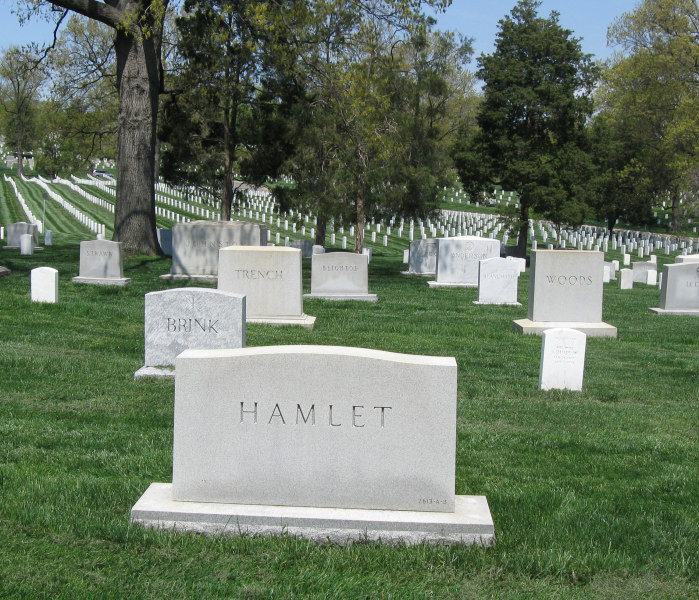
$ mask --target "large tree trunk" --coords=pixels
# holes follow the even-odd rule
[[[673,186],[670,191],[671,199],[671,218],[670,233],[679,233],[681,229],[680,216],[679,212],[680,204],[680,198],[679,189],[677,186]]]
[[[517,257],[526,258],[528,239],[528,225],[529,209],[527,204],[523,201],[520,195],[520,219],[518,240],[517,247]]]
[[[315,235],[315,239],[314,243],[317,245],[325,246],[325,242],[327,227],[327,216],[322,212],[320,212],[317,217],[317,221]]]
[[[357,217],[356,232],[354,252],[360,254],[363,252],[364,235],[365,225],[364,201],[363,192],[360,187],[357,194],[356,215]]]
[[[114,240],[121,242],[126,255],[141,254],[157,255],[161,253],[156,233],[154,179],[154,162],[159,86],[159,66],[156,36],[139,39],[117,28],[115,43],[117,62],[117,78],[119,93],[119,128],[117,158],[117,190],[115,211]]]

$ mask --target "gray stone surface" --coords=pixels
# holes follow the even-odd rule
[[[37,225],[24,222],[18,222],[7,225],[7,248],[20,248],[20,235],[31,234],[34,246],[38,246],[38,229]]]
[[[207,288],[186,287],[148,293],[145,297],[145,367],[174,366],[177,355],[188,349],[211,349],[240,348],[245,346],[246,334],[245,308],[246,300],[243,295]]]
[[[542,341],[539,384],[541,390],[559,389],[564,390],[581,391],[583,384],[586,344],[586,335],[574,329],[564,328],[551,328],[542,333]]]
[[[254,223],[238,221],[225,222],[221,221],[194,221],[187,223],[174,224],[172,238],[172,257],[171,276],[188,277],[195,277],[203,276],[216,277],[218,272],[219,249],[231,246],[266,246],[267,240],[267,230],[265,226]]]
[[[632,289],[634,280],[633,275],[633,271],[627,268],[619,270],[619,288],[623,290],[628,289]]]
[[[455,544],[491,546],[495,543],[495,528],[486,498],[482,496],[456,496],[454,513],[411,511],[397,511],[233,504],[202,502],[179,502],[172,499],[172,484],[153,483],[131,509],[131,523],[153,528],[221,535],[289,535],[303,537],[314,541],[341,544],[356,541],[379,541],[386,544]]]
[[[648,281],[648,271],[657,271],[657,264],[649,261],[647,262],[633,262],[631,266],[632,266],[633,278],[634,283],[638,283],[638,282],[646,284]]]
[[[505,258],[498,257],[479,261],[478,289],[478,297],[477,304],[491,304],[521,306],[517,299],[520,268],[518,264]]]
[[[172,256],[172,237],[173,233],[171,228],[158,228],[157,230],[158,238],[161,248],[164,254],[168,256]]]
[[[411,241],[409,249],[409,269],[406,273],[413,275],[432,276],[436,273],[436,269],[438,249],[438,240],[434,238],[426,238],[426,239]]]
[[[699,262],[686,262],[682,263],[667,264],[663,266],[660,304],[660,308],[651,308],[652,312],[685,315],[699,315]]]
[[[699,262],[699,254],[692,254],[688,255],[679,255],[675,257],[675,263]]]
[[[311,258],[313,255],[313,241],[309,240],[295,240],[291,242],[291,247],[301,250],[302,254],[302,258]]]
[[[332,252],[313,255],[311,273],[311,294],[304,294],[304,298],[319,298],[333,300],[346,300],[377,301],[376,295],[368,293],[368,256],[347,252]]]
[[[528,311],[528,319],[535,322],[584,322],[593,323],[602,321],[603,280],[603,253],[592,251],[535,250],[531,252],[531,264]]]
[[[478,279],[479,261],[500,256],[500,240],[471,236],[461,236],[463,237],[444,238],[438,239],[438,255],[436,267],[436,285],[457,285],[469,287],[478,287]]]
[[[320,346],[274,346],[227,350],[188,350],[179,355],[176,362],[174,446],[173,451],[173,499],[180,501],[450,512],[454,511],[457,371],[455,358],[405,355],[359,348]]]
[[[124,277],[123,268],[123,251],[121,243],[107,240],[92,240],[80,242],[80,257],[79,276],[72,278],[72,282],[102,285],[130,285],[130,279]]]
[[[33,239],[31,234],[23,234],[19,236],[20,238],[20,255],[32,255],[34,250],[34,246]]]
[[[588,337],[605,338],[616,338],[618,334],[616,327],[604,322],[574,322],[570,321],[562,322],[535,322],[528,319],[521,319],[513,321],[513,327],[515,331],[522,334],[537,335],[541,335],[546,331],[552,328],[565,328],[574,329],[583,333]]]
[[[58,271],[50,267],[40,267],[31,270],[30,274],[31,286],[31,298],[32,302],[49,303],[58,303]]]
[[[222,290],[245,295],[247,322],[259,322],[283,325],[300,325],[312,328],[315,318],[303,314],[301,250],[288,247],[270,247],[232,246],[220,250],[218,288]]]

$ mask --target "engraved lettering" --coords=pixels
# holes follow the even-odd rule
[[[352,426],[355,427],[364,427],[364,424],[359,424],[357,423],[357,419],[361,419],[362,418],[362,414],[358,413],[358,409],[362,409],[365,407],[362,405],[356,405],[352,407]]]
[[[388,409],[392,409],[392,407],[388,406],[374,406],[374,410],[379,409],[381,410],[381,423],[380,427],[384,429],[385,421],[385,410]]]
[[[305,424],[307,424],[310,417],[311,421],[311,425],[315,425],[315,406],[311,405],[310,409],[308,410],[308,414],[304,416],[303,411],[300,404],[297,404],[297,409],[296,424],[299,424],[299,415]]]
[[[240,402],[240,423],[243,423],[244,418],[244,414],[253,414],[253,423],[257,423],[257,407],[258,405],[256,401],[254,404],[254,410],[244,410],[244,402]]]
[[[272,423],[272,419],[276,417],[281,419],[282,424],[286,424],[285,420],[282,413],[278,403],[276,403],[274,408],[270,417],[268,424]]]
[[[333,405],[329,405],[329,425],[334,427],[338,427],[342,425],[339,423],[337,424],[333,423]]]
[[[176,331],[175,319],[171,318],[167,318],[167,330],[168,332],[172,332]]]

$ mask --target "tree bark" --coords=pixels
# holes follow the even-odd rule
[[[517,257],[526,258],[528,239],[528,224],[529,208],[527,204],[523,202],[520,195],[520,221],[517,248]]]
[[[118,28],[115,39],[115,47],[117,62],[117,80],[119,92],[119,127],[117,153],[117,190],[115,210],[114,241],[121,241],[126,255],[141,254],[157,255],[161,253],[156,234],[154,179],[154,163],[159,84],[159,64],[155,36],[139,39]]]
[[[318,245],[325,246],[325,242],[327,227],[327,216],[323,213],[319,213],[317,217],[317,221],[315,235],[315,244]]]
[[[363,190],[360,188],[357,193],[356,213],[357,219],[354,254],[355,253],[361,254],[363,250],[365,224],[364,203]]]

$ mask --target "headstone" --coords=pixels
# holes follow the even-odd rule
[[[160,277],[172,279],[189,279],[214,282],[218,274],[219,249],[230,246],[267,246],[267,227],[256,223],[238,221],[193,221],[188,223],[180,223],[173,226],[172,243],[172,260],[171,273]]]
[[[403,262],[404,264],[408,264],[409,262],[409,249],[404,249],[403,252]]]
[[[20,238],[20,255],[33,255],[34,247],[33,239],[31,234],[23,234],[19,236]]]
[[[657,271],[657,266],[655,263],[647,262],[633,262],[631,266],[633,271],[633,278],[634,282],[647,283],[649,271]]]
[[[58,271],[50,267],[40,267],[31,270],[31,301],[42,303],[58,303]]]
[[[291,247],[294,248],[300,249],[302,253],[302,258],[311,258],[313,255],[313,242],[309,240],[295,240],[291,242]]]
[[[680,263],[667,264],[663,266],[661,290],[660,308],[650,308],[651,311],[662,314],[690,315],[699,316],[699,264],[695,261],[694,262]]]
[[[145,365],[135,373],[135,377],[173,377],[176,356],[188,349],[227,349],[244,347],[246,339],[246,301],[244,296],[210,288],[186,287],[146,293],[145,298]]]
[[[366,256],[367,258],[368,263],[371,263],[373,251],[371,247],[364,247],[362,250],[362,255]]]
[[[273,346],[228,350],[187,350],[177,358],[176,370],[172,484],[152,484],[132,510],[131,521],[150,526],[244,535],[249,533],[290,534],[339,543],[360,539],[399,541],[408,544],[427,542],[493,544],[494,529],[485,498],[455,496],[455,469],[457,373],[455,358],[405,355],[360,348],[312,346]],[[336,381],[352,381],[352,386],[334,385]]]
[[[231,246],[220,250],[219,264],[218,289],[244,295],[246,296],[246,322],[263,323],[278,325],[298,325],[312,329],[316,317],[303,314],[301,249],[286,247]]]
[[[478,275],[479,261],[486,259],[500,257],[500,244],[498,240],[472,236],[438,239],[438,254],[436,268],[436,281],[427,283],[432,287],[450,286],[467,287],[477,287],[479,282]]]
[[[164,254],[168,256],[172,256],[172,240],[173,232],[171,228],[157,228],[158,239],[159,243]]]
[[[438,240],[433,238],[419,240],[411,241],[409,248],[409,270],[403,274],[426,276],[435,276],[438,250]]]
[[[620,273],[619,282],[619,287],[623,290],[628,289],[632,289],[634,280],[633,275],[633,271],[630,269],[622,269],[618,272]]]
[[[44,235],[44,246],[52,246],[53,244],[53,231],[51,230],[45,230]]]
[[[34,246],[38,246],[38,229],[37,225],[24,222],[18,222],[7,225],[7,248],[20,248],[20,235],[31,234]]]
[[[547,329],[564,327],[581,331],[590,337],[617,337],[617,328],[602,321],[603,287],[603,253],[598,251],[560,250],[537,250],[531,252],[531,259],[528,306],[528,318],[514,321],[513,326],[518,332],[528,334],[540,334]]]
[[[368,293],[368,256],[345,252],[333,252],[320,255],[314,255],[312,259],[311,278],[311,294],[304,294],[304,298],[318,298],[330,300],[346,300],[377,301],[377,295]]]
[[[693,254],[689,255],[679,255],[675,257],[675,263],[699,262],[699,254]]]
[[[478,290],[478,300],[473,303],[480,304],[490,304],[520,306],[521,304],[517,301],[519,270],[518,264],[505,258],[496,257],[479,261]]]
[[[526,259],[519,257],[507,256],[506,259],[510,261],[514,262],[518,265],[520,273],[524,273],[526,270]]]
[[[582,391],[586,345],[586,335],[574,329],[562,328],[554,328],[543,332],[542,341],[539,384],[539,389],[544,390],[556,389],[578,391]]]
[[[122,286],[131,284],[131,279],[123,277],[123,252],[121,242],[102,240],[92,240],[80,242],[80,257],[79,276],[71,278],[72,282],[89,284]]]

